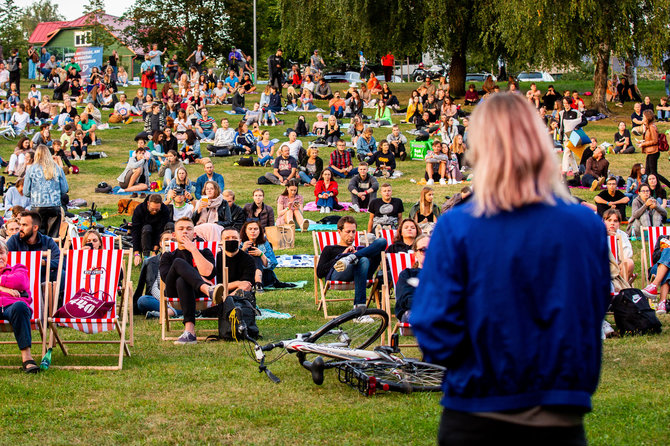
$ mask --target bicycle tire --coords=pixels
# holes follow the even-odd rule
[[[338,367],[338,377],[340,381],[358,389],[362,393],[369,396],[379,391],[395,391],[403,393],[422,392],[436,392],[441,391],[442,383],[446,369],[441,366],[406,358],[402,363],[398,363],[382,360],[364,361],[343,361]]]
[[[328,322],[314,332],[306,341],[317,344],[338,344],[345,343],[348,348],[357,349],[363,349],[374,343],[382,334],[388,326],[388,322],[389,318],[387,313],[381,309],[367,308],[362,312],[359,310],[353,310],[343,314]],[[355,320],[362,316],[367,316],[373,319],[373,323],[360,323]]]

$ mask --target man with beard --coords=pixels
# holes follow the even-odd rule
[[[165,228],[171,220],[170,209],[163,202],[161,195],[157,194],[151,194],[146,200],[135,208],[132,218],[131,232],[133,244],[134,258],[134,265],[139,266],[142,260],[141,254],[148,258],[152,250],[155,254],[161,249],[158,245],[160,234],[173,228]]]
[[[50,270],[50,280],[54,282],[57,278],[58,267],[60,256],[60,251],[58,246],[52,238],[40,233],[39,229],[41,222],[41,218],[37,211],[23,211],[19,216],[19,220],[20,228],[18,233],[13,235],[7,242],[8,251],[51,251]],[[43,258],[42,263],[43,268],[42,271],[44,275],[46,264]]]
[[[173,343],[177,345],[194,344],[198,342],[195,332],[196,306],[196,299],[200,296],[209,296],[215,305],[223,302],[224,287],[220,281],[218,285],[211,285],[211,281],[216,275],[214,255],[209,249],[199,250],[194,242],[195,236],[193,221],[187,217],[182,217],[176,222],[173,235],[178,244],[177,249],[171,252],[162,253],[159,266],[160,276],[165,283],[165,294],[169,297],[178,297],[183,313],[184,333]]]

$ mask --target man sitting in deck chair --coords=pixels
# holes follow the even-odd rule
[[[178,297],[183,312],[185,332],[173,343],[180,345],[197,343],[195,328],[196,298],[200,296],[209,296],[215,305],[223,302],[224,287],[221,283],[213,286],[207,280],[213,279],[216,275],[214,255],[209,249],[198,250],[194,241],[195,235],[193,222],[190,218],[184,217],[175,222],[174,236],[178,244],[177,249],[171,252],[162,253],[159,269],[161,278],[165,283],[165,294],[170,297]]]
[[[339,244],[326,246],[322,252],[317,265],[317,276],[328,280],[348,282],[354,282],[355,286],[354,297],[354,308],[366,305],[366,293],[367,281],[372,279],[381,262],[381,252],[386,249],[387,241],[383,238],[379,238],[366,247],[355,247],[354,243],[357,233],[357,222],[352,216],[343,216],[337,223],[340,240]],[[374,321],[368,316],[361,316],[356,320],[361,323],[369,323]]]

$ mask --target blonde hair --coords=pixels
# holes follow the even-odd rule
[[[424,187],[421,192],[420,194],[420,198],[419,202],[420,206],[420,214],[425,215],[432,211],[432,204],[431,202],[430,206],[426,200],[426,196],[429,192],[433,192],[434,190],[432,188],[428,187]]]
[[[35,150],[34,160],[34,164],[41,167],[45,180],[50,180],[58,177],[58,173],[57,166],[47,146],[40,143]]]
[[[560,180],[558,165],[552,149],[552,143],[546,129],[534,108],[521,96],[511,93],[495,94],[475,109],[470,120],[469,149],[468,158],[473,166],[474,179],[473,181],[475,216],[490,216],[503,211],[508,211],[535,203],[556,204],[556,197],[570,202],[570,195]]]

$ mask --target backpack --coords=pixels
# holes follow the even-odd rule
[[[658,137],[658,144],[659,150],[660,152],[664,152],[668,151],[670,147],[669,146],[666,135],[662,133],[659,132]]]
[[[645,334],[656,334],[661,333],[661,323],[657,317],[655,312],[650,306],[647,298],[639,289],[629,288],[621,290],[613,299],[611,306],[614,316],[617,329],[621,335],[628,334],[632,335]]]
[[[228,296],[219,307],[218,316],[218,335],[212,335],[207,338],[208,341],[226,340],[232,340],[241,341],[239,337],[245,329],[248,336],[254,339],[258,339],[260,335],[256,322],[256,317],[257,313],[255,295],[251,292],[245,292],[238,290],[233,294]],[[233,312],[234,308],[238,311]],[[241,321],[239,319],[241,314]]]

